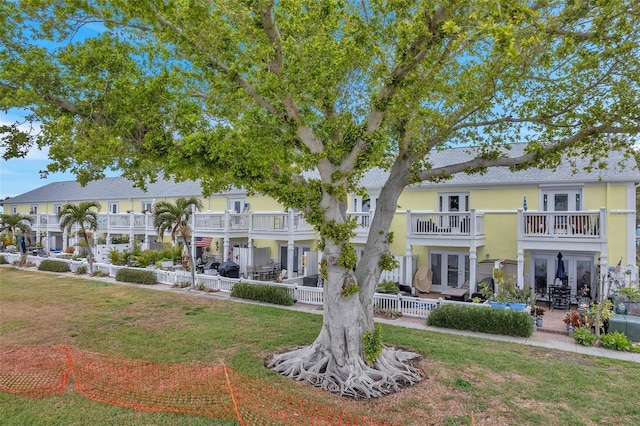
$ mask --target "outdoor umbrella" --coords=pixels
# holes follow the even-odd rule
[[[557,256],[558,260],[557,267],[557,269],[555,277],[561,280],[563,280],[564,276],[564,265],[562,260],[563,256],[561,252],[559,252]]]
[[[24,254],[26,254],[26,246],[24,237],[18,237],[19,242],[20,244],[21,252]]]

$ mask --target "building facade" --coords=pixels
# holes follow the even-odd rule
[[[417,267],[431,269],[433,292],[468,286],[470,295],[477,291],[477,283],[491,274],[496,262],[508,266],[519,286],[542,290],[559,283],[570,288],[573,299],[582,294],[596,296],[598,277],[613,272],[628,280],[637,280],[635,235],[636,223],[636,187],[640,181],[640,173],[634,161],[616,153],[610,153],[605,169],[591,169],[586,161],[578,159],[563,162],[556,170],[534,169],[512,172],[504,168],[489,169],[485,174],[471,175],[461,174],[438,184],[426,182],[409,187],[401,194],[391,230],[395,236],[391,249],[401,263],[395,280],[410,287]],[[151,212],[156,201],[195,196],[203,200],[204,210],[193,215],[192,247],[198,250],[194,255],[237,261],[246,271],[246,266],[277,262],[293,277],[315,272],[316,233],[300,213],[286,209],[268,196],[250,195],[240,189],[203,197],[198,182],[157,181],[142,191],[123,178],[106,178],[83,187],[75,182],[53,183],[4,201],[4,212],[30,214],[34,220],[32,239],[49,251],[63,250],[75,241],[59,229],[56,214],[64,204],[91,200],[100,201],[99,228],[93,237],[96,243],[126,240],[147,247],[161,240],[153,227]],[[361,180],[367,195],[349,197],[348,214],[357,218],[358,227],[353,242],[361,255],[379,193],[388,175],[382,170],[373,168]],[[459,162],[469,155],[463,147],[435,153],[431,158],[434,167]],[[513,150],[523,149],[524,145],[515,144]]]

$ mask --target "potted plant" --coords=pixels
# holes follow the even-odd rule
[[[567,312],[563,321],[567,326],[567,330],[570,336],[574,335],[573,334],[574,330],[584,325],[584,321],[581,315],[576,311]]]
[[[536,324],[537,327],[542,327],[543,325],[543,318],[544,314],[547,310],[539,306],[533,306],[532,310],[531,311],[533,317],[534,317]]]
[[[493,308],[504,308],[508,307],[513,310],[523,311],[525,310],[531,293],[530,289],[519,289],[513,280],[506,278],[502,269],[496,268],[494,271],[494,278],[496,285],[496,292],[486,295],[490,303]],[[487,289],[487,287],[483,287],[483,291]]]
[[[640,315],[640,289],[632,287],[624,287],[616,291],[615,298],[615,313],[626,315]]]

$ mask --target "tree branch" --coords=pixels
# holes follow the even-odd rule
[[[246,93],[255,100],[257,104],[264,108],[268,113],[275,115],[277,114],[277,109],[268,100],[258,93],[256,89],[238,73],[233,71],[216,58],[209,55],[209,52],[191,39],[186,37],[183,30],[172,23],[160,14],[156,14],[159,23],[168,28],[176,34],[184,38],[193,45],[196,50],[207,58],[207,62],[210,67],[223,73],[230,77],[236,84],[245,90]]]
[[[66,100],[51,96],[52,95],[45,95],[43,98],[45,102],[47,102],[63,110],[82,117],[89,118],[99,124],[110,126],[115,125],[115,120],[105,115],[92,112],[88,113],[82,111],[74,104]]]
[[[439,7],[432,18],[427,12],[425,16],[432,36],[429,40],[425,37],[419,37],[403,57],[407,61],[402,61],[391,71],[390,80],[381,90],[376,102],[383,107],[381,108],[374,107],[367,119],[367,126],[365,136],[373,134],[380,126],[386,114],[389,103],[397,91],[405,77],[418,66],[425,57],[427,53],[427,48],[435,44],[438,39],[439,31],[438,33],[437,22],[446,18],[446,11],[443,7]],[[433,43],[428,43],[430,39]]]
[[[597,133],[608,134],[625,134],[640,131],[640,126],[631,129],[618,127],[614,127],[607,125],[601,125],[587,128],[573,135],[533,153],[529,153],[516,157],[499,157],[494,159],[476,158],[467,161],[454,164],[421,171],[418,175],[421,181],[427,181],[439,178],[447,178],[462,172],[473,173],[491,167],[516,167],[530,163],[547,154],[567,148],[589,136]]]
[[[260,11],[262,26],[269,40],[275,49],[275,53],[268,70],[277,75],[279,74],[283,66],[284,61],[283,58],[283,48],[279,31],[275,23],[275,20],[273,16],[273,4],[267,4],[264,9]]]

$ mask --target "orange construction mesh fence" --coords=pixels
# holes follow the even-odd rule
[[[41,398],[64,393],[72,373],[75,390],[88,399],[143,411],[156,411],[192,414],[224,420],[235,420],[241,425],[350,425],[385,426],[391,424],[358,416],[317,404],[283,392],[221,366],[211,366],[192,364],[173,364],[132,360],[60,346],[5,346],[0,349],[0,391]]]
[[[66,351],[59,346],[3,346],[0,350],[0,391],[14,393],[32,397],[42,398],[63,393],[67,387],[72,367],[71,359]]]

